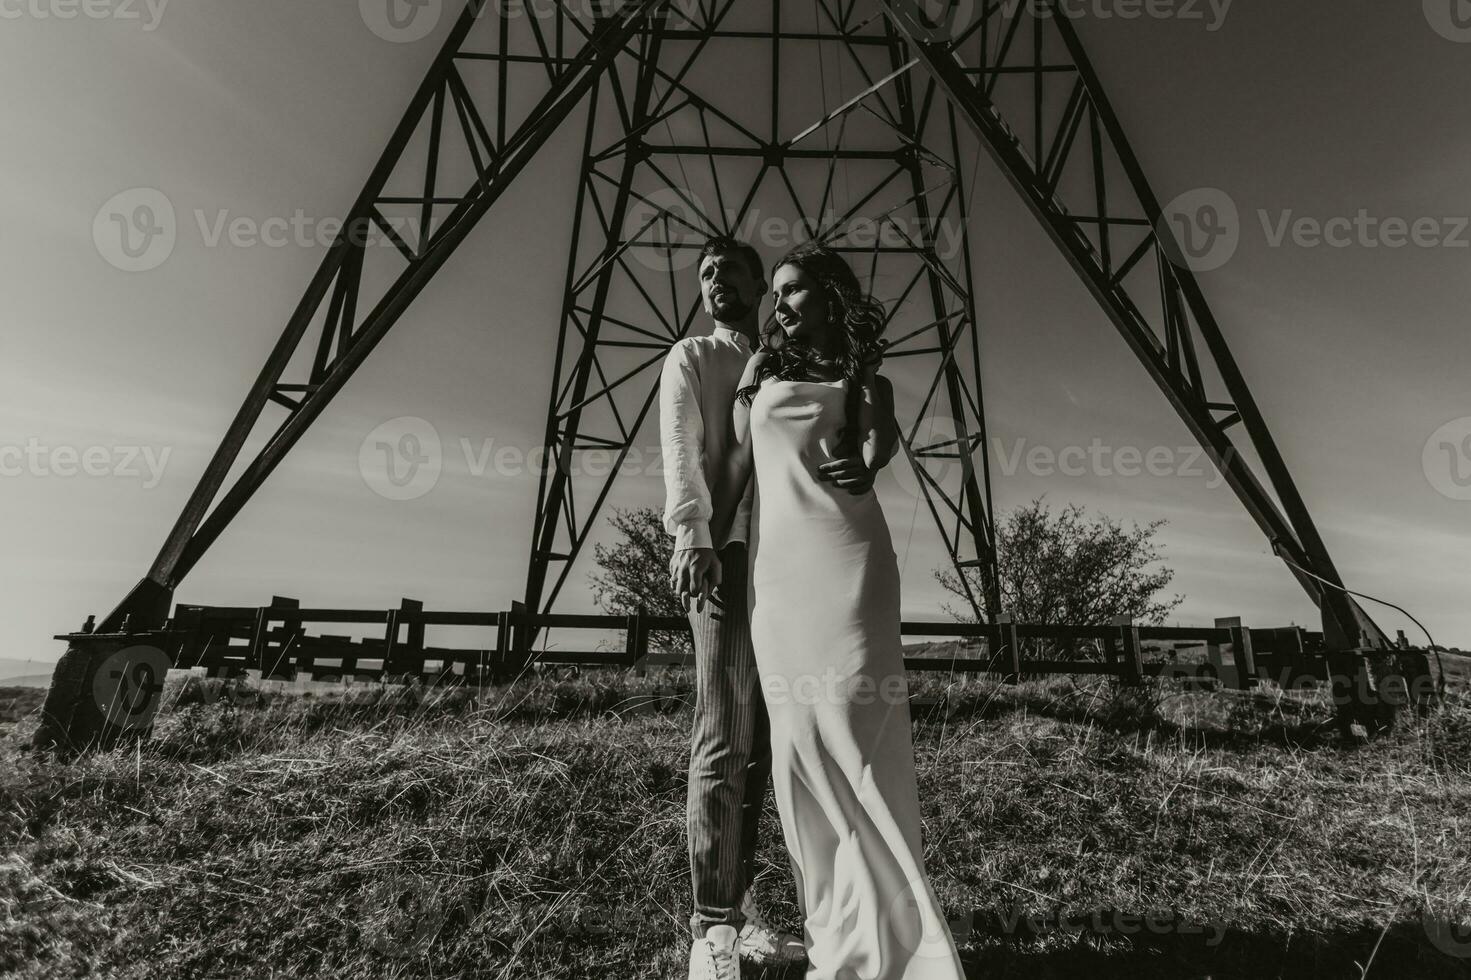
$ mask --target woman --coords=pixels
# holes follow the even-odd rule
[[[884,307],[865,295],[847,262],[827,248],[809,245],[785,256],[772,269],[775,315],[738,386],[727,459],[712,496],[712,531],[724,534],[753,472],[757,487],[750,528],[748,590],[752,641],[770,721],[774,790],[804,919],[810,966],[807,980],[963,980],[958,954],[922,865],[920,817],[900,635],[900,579],[886,521],[874,491],[849,492],[850,478],[826,479],[820,465],[860,447],[863,462],[872,470],[890,457],[898,439],[890,385],[876,373],[883,348]]]

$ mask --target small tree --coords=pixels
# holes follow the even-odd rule
[[[1174,570],[1161,564],[1155,535],[1167,522],[1161,519],[1128,531],[1104,515],[1089,521],[1079,506],[1071,505],[1054,515],[1040,498],[1010,512],[996,529],[1001,611],[1011,612],[1017,622],[1029,624],[1095,626],[1108,625],[1113,617],[1127,615],[1143,625],[1162,625],[1165,617],[1183,601],[1184,596],[1160,597],[1160,592],[1173,580]],[[951,568],[934,571],[940,584],[958,597],[967,597],[963,584]],[[973,594],[984,597],[979,568],[963,569]],[[976,618],[968,608],[958,610],[944,603],[943,610],[958,621],[975,623]]]
[[[646,507],[630,509],[614,508],[609,522],[624,538],[614,545],[594,544],[594,561],[603,571],[589,575],[595,602],[607,613],[618,615],[634,614],[641,605],[648,615],[684,617],[677,596],[669,589],[669,570],[675,540],[664,530],[661,511]],[[651,631],[650,645],[670,652],[685,653],[693,649],[689,633],[668,631]]]

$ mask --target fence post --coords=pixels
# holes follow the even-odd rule
[[[1255,681],[1256,667],[1251,641],[1251,629],[1238,625],[1229,627],[1233,652],[1233,659],[1237,673],[1237,685],[1240,690],[1250,690]]]
[[[497,631],[496,648],[491,658],[489,674],[491,684],[503,682],[511,673],[509,664],[512,647],[512,621],[513,611],[499,611],[497,615]]]
[[[511,650],[518,660],[517,670],[524,666],[524,655],[528,653],[527,633],[529,626],[527,619],[528,610],[524,603],[514,599],[511,603],[510,617],[512,645]]]
[[[1019,683],[1021,676],[1021,658],[1017,631],[1014,614],[1007,610],[997,616],[1003,647],[1007,654],[1007,669],[1003,675],[1003,682],[1011,684]]]
[[[1310,677],[1316,679],[1317,671],[1310,671],[1306,656],[1305,631],[1302,627],[1292,627],[1284,631],[1285,639],[1283,645],[1285,647],[1278,664],[1286,664],[1286,670],[1279,668],[1279,676],[1285,673],[1287,682],[1283,687],[1289,689],[1297,689],[1306,686]]]
[[[641,603],[634,613],[625,616],[625,657],[629,666],[634,667],[635,676],[644,676],[645,670],[642,661],[647,656],[644,617],[647,611]]]
[[[299,600],[273,595],[270,605],[257,609],[252,638],[252,647],[248,662],[259,669],[262,681],[277,678],[290,680],[292,676],[292,665],[287,652],[292,640],[289,627],[292,621],[285,611],[299,609]],[[282,641],[279,649],[271,651],[270,624],[278,619],[283,625]]]
[[[1130,686],[1140,686],[1143,682],[1143,668],[1140,644],[1139,631],[1131,616],[1123,615],[1112,618],[1111,625],[1117,627],[1122,649],[1122,676],[1125,683]]]
[[[402,597],[399,609],[389,611],[385,634],[384,675],[423,674],[423,646],[424,628],[420,616],[423,610],[423,602]],[[401,644],[399,640],[400,628],[405,625],[409,628],[406,640]]]

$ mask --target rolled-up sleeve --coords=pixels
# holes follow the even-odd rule
[[[666,497],[663,519],[665,530],[675,537],[674,550],[712,547],[709,523],[712,513],[711,495],[703,472],[704,428],[699,375],[687,343],[674,344],[666,357],[661,373],[659,402],[661,447]]]

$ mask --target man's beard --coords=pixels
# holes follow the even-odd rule
[[[734,294],[727,294],[719,300],[711,300],[712,317],[720,322],[725,323],[737,322],[747,317],[753,308],[753,304],[744,302],[740,297]]]

